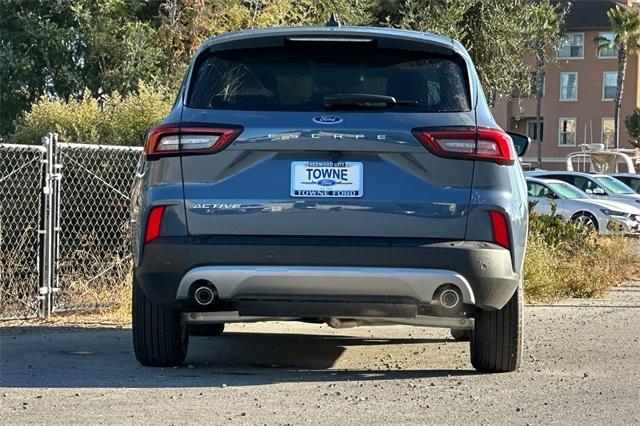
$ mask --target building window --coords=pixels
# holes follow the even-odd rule
[[[601,128],[601,140],[603,144],[607,147],[611,147],[615,145],[614,136],[614,127],[615,127],[613,118],[603,118]]]
[[[615,48],[604,48],[598,51],[598,56],[601,58],[612,58],[617,57],[619,51]],[[615,38],[615,34],[612,32],[600,32],[599,37],[603,39],[607,39],[613,45]]]
[[[527,123],[527,136],[533,141],[537,141],[538,139],[536,120],[529,120]],[[540,141],[543,141],[544,133],[544,123],[541,119],[540,124]]]
[[[577,95],[578,73],[574,72],[563,72],[560,76],[560,101],[573,101],[577,100]]]
[[[602,96],[603,100],[614,100],[617,92],[617,79],[618,73],[615,71],[611,72],[603,72],[603,94]]]
[[[576,118],[559,118],[559,146],[565,146],[569,145],[574,146],[576,145]]]
[[[557,53],[557,57],[562,59],[579,58],[584,58],[584,33],[569,33],[561,39]]]

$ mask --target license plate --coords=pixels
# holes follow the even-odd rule
[[[291,181],[290,194],[294,197],[332,197],[351,198],[362,197],[363,193],[363,163],[359,162],[300,162],[291,162]]]

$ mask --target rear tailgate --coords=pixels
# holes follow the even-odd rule
[[[239,126],[244,130],[225,150],[212,154],[182,156],[182,163],[187,224],[190,235],[263,235],[405,237],[463,239],[465,235],[474,162],[440,157],[427,150],[411,132],[416,128],[445,127],[475,129],[475,115],[470,109],[469,88],[465,85],[466,71],[448,58],[410,53],[405,59],[403,51],[377,50],[374,45],[359,49],[331,48],[312,49],[286,46],[256,53],[249,50],[217,53],[196,61],[188,100],[182,114],[182,125]],[[417,100],[419,104],[382,108],[358,107],[326,111],[323,107],[323,96],[343,92],[391,95],[400,100]]]

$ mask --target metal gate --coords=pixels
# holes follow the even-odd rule
[[[48,134],[43,140],[42,146],[0,145],[0,253],[0,318],[47,316],[54,312],[112,307],[122,300],[118,293],[127,289],[128,275],[131,269],[128,230],[129,190],[143,148],[137,147],[58,143],[57,134]]]
[[[39,265],[41,241],[43,235],[40,231],[42,226],[41,203],[46,148],[42,146],[31,146],[0,144],[0,317],[31,317],[38,314]]]

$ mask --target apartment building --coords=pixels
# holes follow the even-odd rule
[[[549,169],[561,169],[565,167],[566,154],[579,150],[581,144],[600,143],[614,147],[614,99],[617,88],[617,51],[612,49],[598,52],[596,37],[614,38],[606,12],[617,4],[632,7],[633,1],[622,2],[613,0],[573,0],[565,20],[565,34],[557,53],[557,61],[546,66],[541,109],[542,123],[541,139],[543,167]],[[536,130],[536,101],[533,95],[524,94],[516,97],[500,97],[493,110],[496,121],[505,129],[529,135],[533,141],[539,140]],[[629,148],[628,137],[624,125],[624,118],[640,105],[640,79],[638,55],[632,55],[628,60],[621,108],[619,144],[620,148]],[[537,145],[533,143],[524,161],[535,164]]]

